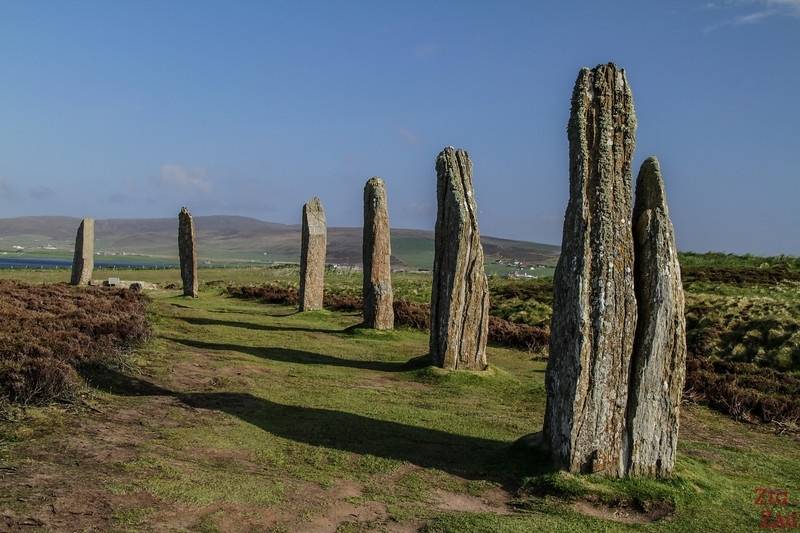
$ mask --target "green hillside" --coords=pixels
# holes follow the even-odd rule
[[[230,216],[195,216],[200,260],[214,263],[237,262],[298,262],[300,253],[300,226],[277,224],[246,217]],[[140,256],[135,260],[146,264],[146,257],[153,258],[153,263],[174,262],[177,258],[177,221],[172,219],[108,219],[95,221],[95,247],[99,261],[126,261],[132,256]],[[8,257],[30,258],[71,256],[79,219],[66,217],[23,217],[11,219],[0,219],[0,253]],[[531,273],[548,273],[547,269],[529,270],[532,265],[553,266],[559,253],[558,246],[484,236],[482,240],[487,258],[487,267],[490,272],[505,273],[521,269],[523,265]],[[393,264],[395,268],[432,269],[434,244],[432,231],[409,229],[392,229]],[[328,231],[328,263],[348,265],[361,265],[361,228],[331,227]],[[509,265],[515,261],[520,262],[519,266]]]

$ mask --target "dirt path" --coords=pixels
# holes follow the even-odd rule
[[[112,371],[91,376],[102,392],[91,402],[92,408],[72,408],[32,424],[28,436],[13,448],[13,466],[0,470],[0,531],[150,531],[190,530],[205,531],[335,531],[345,523],[364,530],[415,531],[425,523],[419,519],[394,520],[384,502],[373,500],[365,492],[366,488],[398,482],[403,476],[418,474],[421,469],[409,463],[387,475],[381,472],[358,480],[344,479],[329,485],[277,474],[249,451],[225,445],[217,447],[205,444],[177,451],[165,435],[231,424],[231,415],[210,408],[193,406],[184,396],[233,386],[245,387],[254,380],[271,379],[269,367],[245,367],[223,358],[218,352],[166,340],[173,333],[162,326],[161,342],[172,361],[147,369],[145,374],[132,377]],[[224,495],[212,501],[200,496],[193,502],[170,493],[172,486],[162,487],[151,482],[153,471],[169,479],[165,472],[191,479],[215,474],[207,465],[226,467],[258,479],[263,486],[280,485],[280,496],[275,503],[252,503],[260,498],[246,496],[246,504]],[[496,487],[485,498],[438,490],[426,504],[435,510],[509,513],[510,494]],[[362,376],[357,387],[375,391],[391,390],[392,378]],[[180,324],[186,334],[205,326]],[[160,303],[158,307],[167,314],[173,311]],[[467,480],[450,479],[451,484]],[[182,308],[183,315],[193,312]]]

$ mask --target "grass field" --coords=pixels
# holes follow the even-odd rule
[[[151,312],[156,338],[127,358],[120,367],[86,369],[86,406],[5,409],[0,429],[0,528],[41,530],[342,531],[624,531],[751,531],[758,528],[764,506],[754,504],[759,486],[789,491],[791,505],[773,507],[784,515],[797,511],[800,488],[800,443],[792,436],[775,434],[765,426],[747,425],[693,404],[684,407],[676,477],[670,480],[609,480],[548,472],[547,461],[534,450],[511,446],[518,438],[540,430],[544,405],[544,362],[519,351],[491,347],[487,373],[444,373],[428,367],[410,368],[404,363],[427,352],[427,334],[413,329],[382,333],[349,328],[360,320],[356,314],[325,311],[298,315],[292,308],[233,299],[222,295],[221,285],[289,281],[286,269],[201,269],[205,285],[198,300],[182,298],[177,291],[154,291]],[[178,284],[176,270],[117,272],[122,278]],[[424,300],[427,277],[408,274],[397,279],[398,290]],[[67,271],[2,272],[0,277],[21,277],[32,282],[64,281]],[[345,291],[358,286],[350,275],[328,277]]]

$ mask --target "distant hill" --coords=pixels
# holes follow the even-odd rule
[[[195,217],[199,254],[202,259],[222,261],[298,261],[300,244],[300,226],[267,222],[248,217],[219,215]],[[177,218],[154,218],[150,219],[98,219],[95,223],[96,250],[111,254],[134,254],[171,259],[177,256]],[[0,218],[0,250],[13,250],[15,246],[25,248],[25,252],[71,253],[77,228],[81,219],[68,217],[43,217]],[[531,265],[554,265],[559,253],[558,246],[484,236],[482,240],[485,252],[490,261],[518,261]],[[418,268],[431,268],[433,257],[433,231],[406,229],[392,229],[393,262],[397,267]],[[329,229],[328,262],[342,264],[361,264],[361,228],[333,227]]]

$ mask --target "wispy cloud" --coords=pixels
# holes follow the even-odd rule
[[[0,199],[7,201],[17,199],[18,195],[16,190],[14,186],[10,184],[8,179],[0,176]]]
[[[419,140],[418,136],[409,130],[405,128],[399,128],[398,132],[404,139],[408,144],[414,145],[418,144]]]
[[[50,199],[56,197],[56,192],[48,186],[40,185],[27,189],[19,189],[6,178],[0,176],[0,200],[7,202],[22,203],[26,204],[31,201],[38,202]]]
[[[430,217],[435,216],[436,213],[434,204],[429,202],[410,202],[404,205],[402,210],[411,215],[415,216],[419,216]]]
[[[210,192],[212,186],[211,181],[207,178],[205,170],[201,169],[190,169],[178,164],[163,164],[160,168],[160,175],[159,179],[162,184],[174,186],[184,189],[192,190],[204,193]]]
[[[431,43],[422,43],[415,46],[415,54],[417,58],[426,58],[434,56],[439,52],[439,46],[435,44]]]
[[[49,187],[45,186],[36,186],[28,191],[28,195],[31,199],[39,201],[54,197],[56,194],[54,190]]]
[[[725,0],[716,2],[709,2],[704,5],[704,9],[731,12],[740,10],[739,14],[729,16],[721,21],[706,27],[703,32],[708,33],[727,26],[740,26],[756,24],[774,17],[793,17],[800,18],[800,0]]]

